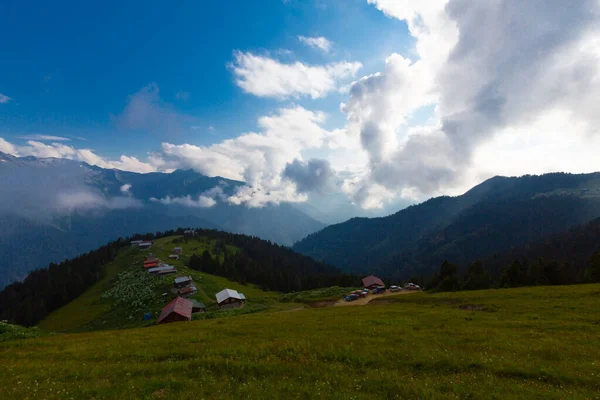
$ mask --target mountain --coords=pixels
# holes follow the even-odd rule
[[[433,273],[445,259],[462,265],[548,236],[589,221],[600,216],[600,173],[578,174],[553,173],[539,176],[507,177],[493,177],[460,196],[433,198],[421,204],[412,206],[386,217],[369,219],[365,218],[355,218],[343,223],[329,226],[322,230],[307,237],[294,245],[294,250],[335,265],[349,272],[376,273],[402,278]]]
[[[71,160],[50,158],[18,157],[0,153],[0,260],[0,288],[13,281],[23,279],[30,271],[95,248],[108,241],[139,232],[152,232],[185,227],[216,229],[256,236],[281,244],[290,245],[308,234],[323,228],[324,224],[315,220],[290,204],[270,205],[260,208],[252,208],[230,204],[225,199],[245,183],[218,177],[207,177],[190,170],[178,170],[171,173],[156,173],[142,174],[102,168]],[[204,195],[205,205],[197,201],[199,195]]]

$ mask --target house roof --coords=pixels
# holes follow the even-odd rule
[[[191,286],[193,287],[188,287],[180,289],[178,292],[181,295],[191,293],[197,291],[196,287]]]
[[[192,302],[186,299],[179,297],[177,297],[163,308],[159,317],[157,323],[159,323],[172,313],[176,313],[187,318],[187,319],[191,319],[192,307]]]
[[[158,262],[154,262],[152,263],[146,263],[144,264],[144,268],[148,269],[149,268],[159,267],[158,266]]]
[[[362,279],[363,285],[365,287],[369,287],[375,285],[380,286],[384,286],[384,285],[383,281],[379,278],[371,275]]]
[[[150,273],[163,271],[168,270],[175,270],[173,266],[168,265],[165,265],[161,266],[148,269],[147,271]]]
[[[235,290],[229,289],[225,289],[216,294],[216,296],[217,302],[220,303],[230,298],[232,298],[240,300],[245,300],[245,296],[241,293],[239,293]]]
[[[191,300],[193,309],[194,308],[206,308],[205,304],[196,300]]]
[[[180,276],[175,278],[174,281],[175,284],[183,283],[187,282],[192,281],[192,280],[191,276]]]

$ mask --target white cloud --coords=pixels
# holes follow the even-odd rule
[[[490,2],[467,0],[367,0],[387,15],[407,22],[411,34],[416,40],[417,61],[412,62],[399,55],[391,55],[384,71],[359,80],[352,85],[348,102],[341,107],[349,121],[348,134],[359,136],[363,147],[369,154],[369,164],[360,179],[349,180],[344,188],[364,207],[379,207],[393,196],[425,196],[463,187],[491,174],[526,173],[556,166],[564,170],[589,170],[591,157],[586,162],[567,157],[548,140],[542,140],[541,127],[549,128],[557,121],[562,121],[565,131],[552,137],[572,151],[583,150],[583,143],[595,143],[599,116],[593,109],[600,100],[600,5],[597,0],[585,0],[568,4],[560,0],[544,1],[495,0]],[[437,123],[422,127],[406,127],[407,118],[422,106],[436,104]],[[514,146],[508,146],[520,162],[509,166],[493,156],[493,148],[516,142],[525,147],[520,151]],[[511,159],[505,146],[502,152],[504,159]],[[547,161],[540,164],[532,160],[545,157]],[[481,160],[495,160],[493,167]]]
[[[338,133],[325,130],[319,125],[325,121],[325,114],[307,110],[301,107],[280,109],[277,115],[261,117],[258,122],[261,133],[251,132],[243,134],[236,138],[209,146],[198,146],[187,144],[177,145],[163,142],[161,154],[156,154],[156,164],[168,165],[172,168],[190,168],[209,176],[218,176],[246,182],[250,188],[242,188],[229,201],[236,203],[245,203],[251,206],[261,206],[267,203],[278,203],[282,201],[304,201],[307,196],[296,193],[294,183],[281,177],[287,164],[296,159],[302,159],[302,152],[308,149],[320,148],[327,145],[328,139]]]
[[[132,186],[131,184],[125,184],[120,187],[120,189],[121,193],[129,195],[131,194],[131,192],[130,190]]]
[[[70,139],[65,137],[56,136],[39,134],[31,134],[27,135],[21,136],[18,138],[27,140],[44,141],[70,141]]]
[[[0,138],[0,152],[1,152],[12,155],[18,155],[16,147],[12,144],[1,137]]]
[[[324,37],[314,37],[298,36],[298,40],[302,43],[310,47],[318,49],[326,53],[328,53],[331,51],[333,44],[331,41]]]
[[[323,66],[313,66],[298,62],[285,64],[271,58],[237,51],[234,54],[234,61],[230,66],[236,78],[236,84],[246,92],[261,97],[271,97],[281,99],[309,96],[314,99],[324,97],[329,93],[336,90],[344,80],[354,77],[362,65],[357,62],[350,62],[346,61],[328,64]]]
[[[149,199],[154,202],[158,202],[167,205],[180,205],[188,207],[197,208],[209,208],[216,205],[216,200],[212,198],[207,196],[201,195],[195,200],[189,195],[182,197],[174,197],[172,198],[168,196],[161,199],[154,198]]]
[[[13,99],[5,95],[0,93],[0,104],[5,104],[11,101]]]
[[[157,171],[157,167],[149,163],[145,163],[134,157],[124,155],[120,156],[119,160],[108,160],[96,154],[91,149],[78,149],[74,147],[60,143],[55,143],[47,144],[33,140],[26,141],[26,145],[15,145],[8,142],[4,139],[0,137],[0,151],[17,156],[32,156],[40,158],[58,158],[69,159],[84,162],[104,168],[115,169],[144,173],[153,172]]]
[[[94,192],[81,190],[81,191],[59,193],[57,196],[56,206],[59,211],[63,211],[72,212],[76,210],[78,211],[82,211],[94,209],[107,209],[111,210],[142,207],[141,201],[128,197],[120,197],[106,198],[99,194]]]

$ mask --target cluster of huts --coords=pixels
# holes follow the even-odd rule
[[[206,311],[206,307],[203,303],[185,298],[180,295],[163,308],[158,319],[157,324],[161,324],[173,322],[190,321],[193,313]],[[225,289],[216,294],[217,303],[220,309],[226,309],[239,308],[244,306],[246,301],[244,294],[231,289]],[[180,277],[175,280],[175,285],[181,285],[185,282],[191,281],[191,277]]]
[[[206,311],[206,306],[202,303],[193,299],[189,299],[192,295],[196,294],[198,290],[191,276],[176,276],[173,281],[173,291],[177,293],[177,297],[167,304],[162,310],[158,319],[157,324],[182,321],[190,321],[193,313]],[[224,289],[215,295],[219,309],[230,309],[243,307],[246,303],[246,299],[244,294],[231,289]],[[144,258],[143,267],[149,274],[159,276],[175,274],[177,271],[175,267],[163,262],[151,253]],[[130,242],[132,246],[144,249],[151,247],[153,242],[146,242],[139,240]],[[178,259],[183,253],[182,247],[175,247],[169,256],[170,259]]]
[[[149,254],[145,259],[143,263],[143,267],[145,271],[152,275],[162,276],[176,273],[177,271],[175,267],[171,265],[164,263],[159,259],[152,254]]]

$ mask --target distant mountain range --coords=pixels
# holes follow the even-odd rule
[[[438,270],[441,263],[446,259],[464,266],[477,259],[486,259],[497,253],[510,254],[510,250],[548,237],[600,217],[600,173],[578,174],[553,173],[540,176],[525,176],[518,178],[494,177],[475,187],[463,195],[456,197],[437,197],[382,218],[355,218],[341,224],[331,225],[316,233],[310,235],[293,246],[294,250],[337,266],[348,272],[375,273],[407,279],[415,275],[426,275]]]
[[[256,236],[281,244],[288,245],[325,226],[290,204],[269,205],[259,209],[227,203],[224,199],[245,183],[217,177],[207,177],[190,170],[177,170],[170,174],[162,173],[141,174],[101,168],[80,162],[62,159],[40,159],[32,157],[15,157],[0,152],[0,268],[0,288],[13,281],[23,279],[29,271],[88,251],[116,238],[142,232],[153,232],[184,227],[210,228]]]

